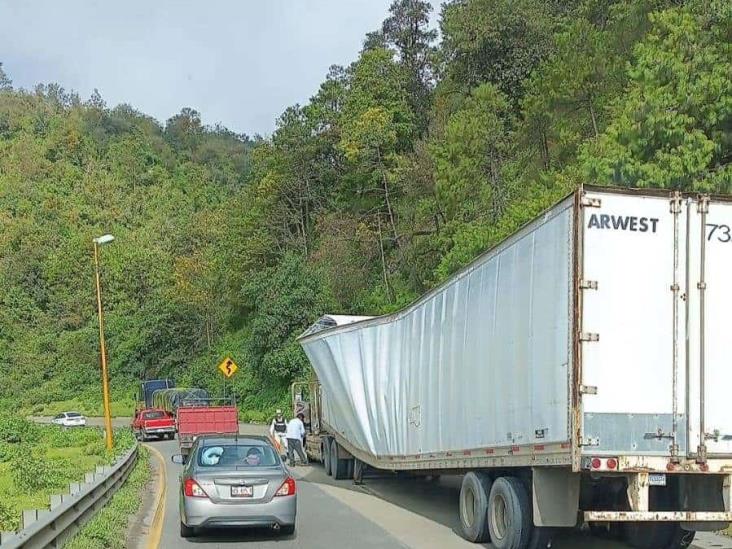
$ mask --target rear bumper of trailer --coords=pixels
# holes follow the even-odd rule
[[[585,521],[590,522],[723,522],[727,523],[732,522],[732,512],[678,511],[584,511],[584,517]]]

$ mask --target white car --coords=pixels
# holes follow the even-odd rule
[[[82,415],[76,412],[67,412],[56,415],[53,419],[51,423],[67,427],[86,426],[86,418]]]

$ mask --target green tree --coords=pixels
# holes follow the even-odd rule
[[[12,81],[8,75],[4,71],[2,67],[2,63],[0,63],[0,90],[8,90],[12,88]]]
[[[600,183],[642,187],[656,187],[728,192],[732,189],[732,172],[729,165],[732,152],[732,49],[729,39],[729,29],[732,22],[732,11],[716,3],[711,10],[673,9],[651,15],[653,27],[648,37],[636,47],[634,63],[629,72],[630,84],[611,112],[613,120],[597,143],[588,145],[582,152],[582,162],[588,177]]]
[[[551,49],[553,18],[548,5],[534,0],[456,0],[443,5],[440,26],[443,39],[442,46],[446,75],[453,84],[464,90],[469,90],[485,82],[494,83],[516,106],[522,96],[526,80],[539,63],[547,56]]]
[[[493,222],[504,210],[509,194],[510,181],[506,180],[505,165],[511,158],[513,145],[510,129],[510,110],[506,97],[491,84],[483,84],[475,89],[459,111],[452,115],[446,126],[444,135],[431,149],[434,160],[437,195],[449,220],[468,220],[482,217]]]
[[[384,21],[380,31],[368,35],[365,49],[392,48],[397,52],[399,61],[408,76],[407,90],[411,108],[417,119],[417,123],[420,133],[426,131],[430,96],[434,72],[435,49],[433,43],[437,37],[437,30],[429,28],[429,19],[432,8],[431,4],[423,0],[393,0],[389,10],[390,15]]]

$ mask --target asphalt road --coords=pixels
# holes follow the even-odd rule
[[[177,440],[148,443],[162,454],[165,461],[167,488],[161,545],[162,549],[200,546],[230,548],[243,547],[319,548],[334,547],[345,549],[387,548],[452,549],[481,547],[464,541],[459,535],[458,505],[461,476],[444,476],[436,483],[419,479],[399,478],[392,475],[369,475],[362,486],[356,486],[350,481],[336,481],[326,475],[319,464],[293,468],[293,474],[298,481],[298,508],[297,531],[293,536],[280,536],[266,530],[238,530],[206,533],[191,540],[180,539],[178,505],[179,490],[178,477],[181,466],[172,463],[169,458],[178,451]],[[594,539],[584,532],[572,530],[554,540],[553,549],[629,549],[626,545],[617,542]],[[732,549],[732,540],[711,534],[699,533],[692,547],[696,549]],[[264,434],[265,427],[240,423],[241,434]],[[113,418],[114,427],[129,426],[130,418]],[[89,425],[103,425],[102,418],[89,418]],[[46,423],[51,418],[32,418]]]
[[[298,481],[298,508],[297,531],[293,536],[280,536],[268,530],[234,530],[215,532],[203,532],[199,537],[188,540],[180,539],[178,504],[179,492],[178,475],[182,467],[171,462],[169,457],[178,452],[177,441],[159,441],[150,444],[163,455],[166,462],[167,489],[161,548],[193,547],[200,545],[223,548],[248,547],[312,548],[337,547],[345,549],[388,548],[476,548],[455,533],[459,523],[457,514],[460,477],[445,477],[435,484],[419,479],[398,478],[388,475],[367,478],[363,486],[354,486],[351,481],[335,481],[326,475],[320,465],[293,467],[293,473]],[[555,541],[553,547],[558,549],[628,549],[622,544],[592,539],[579,531]],[[261,428],[246,426],[242,431],[255,432]]]

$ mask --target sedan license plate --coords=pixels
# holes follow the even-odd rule
[[[666,486],[666,474],[649,474],[649,486]]]
[[[231,497],[253,497],[253,486],[231,486]]]

